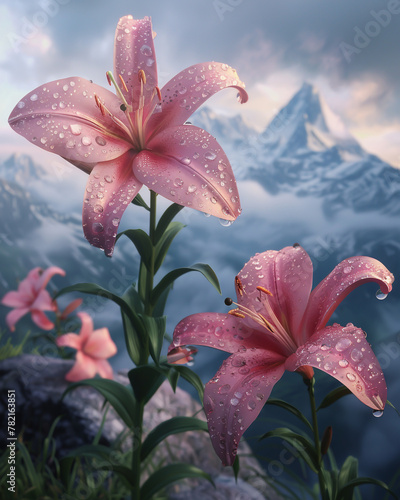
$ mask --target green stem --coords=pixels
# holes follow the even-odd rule
[[[152,307],[150,303],[150,297],[153,290],[154,280],[155,256],[155,241],[156,219],[157,193],[150,191],[150,213],[149,232],[149,236],[153,245],[153,247],[150,262],[150,268],[147,273],[146,280],[146,293],[145,314],[151,316],[152,312]]]
[[[316,405],[314,391],[315,377],[308,381],[308,390],[309,394],[312,417],[313,434],[314,434],[315,449],[317,454],[318,468],[318,476],[321,495],[322,500],[326,500],[326,494],[325,481],[323,473],[323,466],[322,461],[321,446],[319,436]]]
[[[140,490],[141,468],[141,452],[142,444],[143,426],[143,422],[144,404],[139,402],[136,403],[134,410],[133,420],[134,419],[133,437],[132,462],[132,477],[133,485],[131,495],[132,500],[140,500]]]

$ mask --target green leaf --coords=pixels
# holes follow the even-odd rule
[[[207,422],[198,419],[198,418],[193,417],[177,416],[161,423],[148,434],[142,445],[141,454],[141,460],[144,461],[148,456],[156,447],[156,446],[166,438],[171,435],[184,432],[199,430],[208,432]]]
[[[159,364],[160,356],[163,343],[166,326],[166,316],[158,317],[153,317],[145,315],[141,315],[141,318],[147,333],[150,343],[149,342],[150,353],[154,361],[157,365]]]
[[[397,408],[388,400],[385,402],[394,409],[400,418],[400,413],[398,409],[397,411]]]
[[[157,244],[162,236],[163,236],[165,231],[170,224],[174,218],[184,207],[184,206],[174,203],[168,207],[160,219],[157,225],[155,233],[155,243]]]
[[[301,435],[294,432],[287,428],[277,428],[261,436],[259,440],[265,439],[271,437],[278,437],[286,441],[297,449],[300,455],[314,472],[317,472],[318,466],[318,458],[312,442],[307,438]]]
[[[122,297],[129,305],[134,312],[138,313],[142,313],[144,309],[143,304],[141,300],[138,292],[134,284],[133,284],[127,288]]]
[[[123,235],[127,236],[132,242],[135,246],[141,258],[147,269],[150,269],[153,250],[154,248],[150,239],[146,232],[140,229],[129,229],[122,232],[117,235],[116,242]]]
[[[200,402],[203,402],[204,392],[204,386],[199,376],[188,367],[183,365],[168,365],[171,369],[179,373],[179,375],[192,385],[197,391],[199,396]]]
[[[172,284],[164,290],[159,298],[153,308],[153,315],[156,316],[163,316],[164,314],[166,304],[169,294],[173,287],[173,284]]]
[[[169,248],[173,240],[185,225],[179,222],[171,222],[158,242],[155,248],[155,263],[154,272],[156,273],[161,266],[167,254]]]
[[[194,466],[184,463],[177,463],[175,464],[168,465],[158,470],[148,478],[141,488],[140,493],[140,500],[150,500],[154,494],[166,487],[172,483],[187,478],[202,478],[206,479],[215,486],[211,476],[200,469]]]
[[[138,193],[132,201],[133,204],[137,206],[140,206],[144,208],[148,211],[150,212],[150,208],[146,203],[139,193]]]
[[[88,445],[84,445],[76,448],[69,452],[66,456],[68,458],[74,458],[83,456],[109,460],[111,463],[110,457],[114,451],[108,446],[100,445],[98,444],[94,445],[90,444]]]
[[[125,341],[126,347],[129,355],[133,362],[137,365],[140,363],[140,353],[143,352],[145,340],[141,334],[133,324],[129,317],[122,311],[121,311]],[[132,310],[141,313],[143,310],[143,305],[137,292],[134,286],[132,284],[125,292],[122,298],[125,300]],[[138,319],[136,325],[141,324],[139,318]]]
[[[341,398],[349,394],[351,394],[351,391],[345,386],[341,386],[331,391],[323,400],[317,409],[318,412],[320,409],[328,407]]]
[[[313,430],[312,426],[308,420],[300,410],[288,403],[282,400],[276,399],[268,399],[267,403],[265,404],[269,404],[277,406],[282,408],[288,411],[294,415],[298,418],[309,427],[310,430]]]
[[[344,500],[348,498],[352,499],[353,490],[358,486],[366,484],[372,484],[380,487],[385,490],[396,499],[398,498],[396,494],[392,491],[389,488],[385,483],[379,480],[371,478],[365,477],[359,477],[351,481],[346,485],[340,489],[337,495],[337,500]]]
[[[358,477],[358,459],[352,456],[348,456],[345,461],[339,473],[338,482],[338,486],[339,490],[342,490],[344,486],[350,482]],[[353,494],[352,490],[342,495],[342,500],[352,500]]]
[[[128,375],[136,400],[145,404],[147,403],[158,389],[165,379],[165,375],[158,367],[150,365],[142,365],[144,366],[139,366],[129,371]]]
[[[151,299],[151,304],[155,305],[162,294],[176,279],[185,274],[189,272],[196,271],[201,273],[216,289],[221,294],[220,286],[216,275],[210,266],[206,264],[199,263],[189,267],[179,268],[172,271],[165,276],[157,285],[152,292]]]
[[[132,417],[133,412],[136,402],[133,394],[128,388],[115,381],[107,379],[88,379],[71,384],[64,392],[62,399],[71,391],[80,386],[87,386],[95,388],[111,405],[129,428],[134,428],[134,423]]]
[[[233,470],[236,483],[237,483],[238,477],[240,470],[239,456],[237,455],[236,454],[235,460],[232,467],[233,467]]]

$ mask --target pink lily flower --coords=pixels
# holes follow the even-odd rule
[[[300,372],[306,379],[313,376],[313,367],[328,373],[350,389],[359,400],[375,410],[383,410],[386,402],[387,389],[382,370],[362,330],[350,324],[344,327],[337,324],[325,326],[336,308],[349,292],[361,284],[371,281],[378,283],[383,294],[387,294],[391,291],[394,278],[384,265],[372,258],[356,256],[342,261],[311,293],[313,272],[311,260],[303,248],[297,245],[277,251],[267,251],[252,257],[236,277],[237,307],[227,314],[211,313],[195,314],[184,319],[176,326],[170,351],[186,344],[205,345],[233,354],[224,361],[217,374],[205,387],[204,402],[211,437],[215,451],[225,465],[233,464],[240,438],[260,412],[275,385],[286,370]]]
[[[56,266],[52,266],[45,270],[37,267],[30,271],[25,279],[20,282],[17,291],[11,291],[5,294],[0,303],[14,309],[6,315],[6,320],[7,324],[11,331],[15,331],[15,324],[26,314],[30,311],[33,322],[43,330],[50,330],[54,327],[54,323],[50,321],[43,311],[57,311],[57,304],[51,297],[48,291],[45,289],[49,281],[56,273],[65,276],[65,271]]]
[[[210,62],[195,65],[183,70],[159,90],[152,27],[150,18],[138,20],[127,15],[119,20],[115,35],[114,66],[115,80],[111,72],[107,72],[108,83],[115,85],[117,95],[83,78],[74,77],[61,79],[42,85],[28,94],[16,105],[9,118],[10,127],[41,148],[59,155],[89,174],[83,205],[83,227],[86,238],[92,245],[102,248],[108,256],[112,255],[118,228],[122,214],[144,184],[150,189],[172,201],[227,220],[235,220],[241,211],[236,183],[230,163],[218,142],[204,130],[185,123],[201,104],[221,89],[234,86],[239,92],[238,97],[241,103],[247,102],[248,96],[235,70],[225,64]]]
[[[80,312],[76,314],[81,318],[82,326],[79,335],[74,333],[67,333],[57,338],[56,342],[59,347],[64,346],[77,349],[76,357],[76,361],[72,369],[66,375],[66,380],[74,382],[93,377],[98,373],[101,377],[111,379],[113,378],[113,370],[107,359],[116,354],[117,348],[110,335],[108,328],[102,328],[97,330],[93,330],[93,322],[90,316],[84,312]]]

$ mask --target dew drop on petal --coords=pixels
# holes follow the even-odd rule
[[[383,414],[383,410],[374,410],[373,412],[373,416],[378,418],[382,416]]]
[[[348,360],[343,359],[339,360],[339,363],[338,363],[340,367],[344,367],[343,368],[348,366],[349,362],[347,361]]]
[[[113,226],[117,227],[119,225],[120,219],[118,218],[113,218],[112,221]]]
[[[197,188],[195,185],[190,185],[188,188],[188,192],[191,193],[195,192]]]
[[[187,157],[185,157],[181,159],[181,163],[183,163],[185,165],[190,165],[191,161],[191,159]]]
[[[101,213],[103,212],[103,208],[102,205],[98,204],[96,205],[95,205],[93,209],[95,213]]]
[[[355,375],[351,373],[347,373],[346,376],[348,380],[354,382],[356,380],[356,376]]]
[[[231,405],[233,406],[237,406],[239,402],[240,401],[236,398],[232,398],[230,401]]]
[[[207,160],[214,160],[216,158],[216,154],[210,151],[208,152],[204,154],[206,155],[204,155]]]
[[[112,183],[113,181],[112,177],[110,175],[106,175],[105,174],[104,179],[107,183]]]
[[[94,222],[92,225],[92,228],[94,232],[99,233],[103,231],[104,229],[104,227],[102,223],[98,222]]]
[[[96,143],[101,146],[102,146],[106,145],[107,141],[102,137],[101,136],[97,136],[95,139]]]
[[[152,50],[150,46],[146,45],[142,45],[142,47],[140,49],[141,54],[145,55],[146,56],[151,56],[152,54]]]
[[[70,149],[71,149],[75,147],[75,141],[71,140],[69,140],[68,142],[67,140],[66,147]]]
[[[247,405],[248,409],[250,410],[254,410],[256,407],[256,402],[254,400],[250,400]]]
[[[33,94],[30,96],[30,100],[33,101],[37,101],[38,97],[38,96],[37,94]]]
[[[384,300],[387,296],[387,294],[385,294],[379,289],[378,289],[375,295],[378,300]]]
[[[341,340],[340,338],[335,347],[338,352],[341,352],[348,348],[352,345],[352,341],[348,338],[342,338]]]
[[[231,220],[219,219],[220,224],[225,227],[228,227],[232,225],[234,221]]]
[[[82,130],[81,126],[77,124],[72,124],[71,126],[70,124],[71,133],[74,135],[80,135]]]
[[[81,140],[81,141],[84,146],[88,146],[92,143],[92,139],[91,138],[87,136],[83,136]]]
[[[219,394],[227,394],[229,391],[231,387],[229,384],[224,384],[226,385],[221,386],[218,391]]]
[[[25,103],[22,101],[20,101],[17,105],[18,108],[21,109],[25,107]]]

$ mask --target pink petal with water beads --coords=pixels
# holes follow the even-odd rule
[[[327,327],[311,336],[311,338],[292,355],[286,361],[285,368],[293,372],[303,365],[309,365],[324,371],[335,378],[348,388],[362,402],[375,410],[383,410],[387,399],[387,390],[384,376],[378,361],[365,337],[364,332],[350,323],[345,327],[336,324]]]
[[[388,294],[391,290],[394,277],[382,263],[375,259],[363,256],[357,256],[345,260],[338,264],[330,274],[323,280],[318,285],[311,293],[308,305],[305,314],[302,327],[304,340],[308,338],[310,334],[324,327],[334,311],[344,298],[353,290],[364,283],[371,282],[376,282],[380,287],[382,294]]]
[[[139,106],[139,97],[141,88],[141,84],[138,78],[138,74],[140,70],[144,71],[146,79],[143,90],[144,100],[145,106],[149,106],[152,99],[154,89],[158,84],[156,59],[154,45],[151,19],[147,17],[138,20],[129,15],[121,18],[118,23],[115,34],[114,57],[114,76],[119,84],[120,82],[119,75],[121,75],[127,87],[128,91],[126,91],[123,85],[119,85],[128,103],[133,105],[133,111],[137,110]]]
[[[96,165],[90,174],[86,187],[83,208],[83,227],[86,238],[94,246],[104,249],[107,256],[111,256],[113,252],[115,241],[120,220],[125,210],[142,187],[142,183],[138,181],[132,171],[132,161],[135,155],[131,150],[114,160]]]
[[[26,308],[21,308],[15,309],[9,312],[6,316],[6,322],[8,327],[11,331],[15,331],[15,325],[23,316],[29,312],[29,307],[24,307]]]
[[[149,129],[149,138],[153,136],[155,131],[167,127],[184,124],[194,112],[208,99],[219,91],[229,87],[234,87],[239,91],[238,98],[239,102],[244,103],[249,99],[247,93],[244,89],[245,85],[239,78],[236,70],[225,64],[214,62],[208,62],[194,65],[183,70],[174,77],[161,89],[162,103],[162,112],[152,116]]]
[[[81,380],[92,378],[96,375],[98,369],[97,362],[89,356],[85,355],[83,352],[79,351],[76,354],[76,360],[74,365],[70,371],[66,374],[65,379],[71,382],[77,382]]]
[[[31,310],[31,314],[32,320],[38,327],[44,330],[50,330],[54,328],[54,323],[50,321],[44,313],[40,310]]]
[[[73,77],[51,82],[37,88],[25,96],[16,106],[9,117],[9,124],[18,133],[34,144],[45,150],[58,154],[68,160],[86,163],[91,163],[110,160],[118,157],[131,147],[130,134],[127,128],[127,120],[124,112],[120,110],[121,100],[115,94],[83,78]],[[102,102],[113,117],[107,112],[102,113],[95,100]]]
[[[261,332],[251,328],[238,318],[228,314],[216,313],[199,313],[187,317],[180,322],[176,327],[174,331],[174,339],[169,348],[169,353],[179,346],[184,346],[190,344],[202,346],[212,347],[226,352],[233,353],[240,351],[245,352],[247,348],[258,347],[265,347],[266,338]]]
[[[206,384],[204,396],[204,406],[207,417],[210,435],[215,450],[224,465],[232,465],[235,459],[239,440],[245,431],[257,417],[271,393],[273,386],[282,376],[284,372],[284,358],[272,352],[259,350],[249,351],[242,353],[236,353],[225,360],[220,369],[213,379]]]
[[[192,126],[179,126],[161,132],[148,145],[150,151],[142,151],[135,157],[133,170],[137,178],[150,189],[155,191],[171,201],[206,213],[227,220],[235,220],[241,212],[239,196],[235,179],[229,162],[221,147],[213,137],[203,130]]]
[[[92,332],[83,347],[83,351],[88,355],[96,359],[105,359],[110,357],[116,354],[117,348],[114,342],[112,340],[108,328],[101,328]]]

